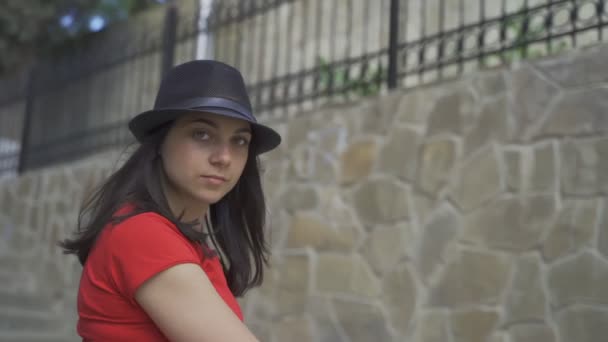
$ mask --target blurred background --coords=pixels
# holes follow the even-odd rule
[[[125,123],[137,113],[152,108],[161,77],[171,66],[193,59],[217,59],[238,67],[245,77],[257,118],[277,129],[285,139],[280,148],[263,157],[265,187],[269,205],[269,234],[273,255],[264,284],[240,299],[247,323],[262,341],[571,342],[602,342],[608,333],[608,175],[608,47],[608,8],[604,0],[85,0],[27,1],[5,0],[0,5],[0,341],[76,341],[76,296],[81,268],[74,257],[63,256],[55,242],[73,232],[81,200],[119,165],[134,142]]]

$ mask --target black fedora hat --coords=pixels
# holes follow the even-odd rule
[[[161,125],[171,122],[183,114],[194,113],[211,113],[244,120],[251,124],[252,133],[256,154],[264,153],[277,147],[281,141],[280,135],[270,127],[258,123],[253,114],[249,98],[242,75],[237,69],[224,63],[211,60],[194,60],[174,67],[163,77],[155,101],[153,109],[139,114],[132,118],[128,125],[130,130],[137,140],[141,142],[152,132]]]

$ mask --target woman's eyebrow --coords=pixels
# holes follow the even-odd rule
[[[202,118],[197,118],[187,122],[190,123],[196,123],[198,122],[206,124],[215,128],[218,128],[218,125],[214,122],[213,121]]]
[[[252,134],[252,132],[250,128],[251,127],[242,127],[238,129],[234,132],[237,133],[245,133]]]
[[[219,125],[215,122],[207,119],[201,118],[197,118],[187,122],[190,123],[203,123],[217,129],[219,128]],[[252,134],[251,128],[249,126],[245,126],[235,130],[235,133],[247,133]]]

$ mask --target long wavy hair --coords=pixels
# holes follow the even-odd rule
[[[219,253],[229,287],[235,296],[241,296],[249,289],[262,284],[264,265],[268,264],[268,249],[264,233],[266,206],[260,176],[260,163],[255,151],[255,135],[252,139],[248,156],[242,175],[232,190],[216,203],[210,206],[206,217],[207,233],[198,232],[193,227],[197,222],[185,222],[181,220],[183,213],[176,216],[171,211],[161,185],[161,180],[165,175],[158,151],[172,124],[167,124],[157,130],[141,143],[120,168],[112,174],[85,199],[79,212],[77,228],[73,238],[60,241],[59,245],[65,254],[76,254],[81,265],[85,264],[90,251],[101,232],[108,223],[116,224],[132,216],[145,212],[155,212],[165,217],[178,227],[189,240],[203,244],[211,243]],[[134,205],[134,210],[127,215],[115,216],[116,211],[128,203]]]

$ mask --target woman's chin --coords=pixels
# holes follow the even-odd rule
[[[216,193],[210,193],[206,192],[204,193],[200,193],[194,194],[195,200],[202,205],[212,205],[220,201],[224,194]]]

